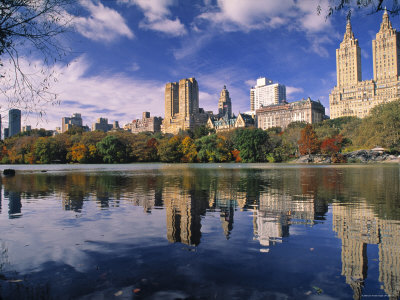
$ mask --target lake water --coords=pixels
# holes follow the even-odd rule
[[[15,177],[1,178],[0,223],[0,298],[5,299],[353,299],[399,299],[400,292],[400,165],[373,165],[313,166],[257,164],[132,164],[128,165],[81,165],[13,166],[18,171]]]

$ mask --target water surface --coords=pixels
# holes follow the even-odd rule
[[[0,209],[0,298],[9,299],[276,299],[370,299],[388,297],[398,300],[400,292],[400,165],[370,165],[314,166],[254,164],[132,164],[128,165],[79,165],[17,166],[17,176],[2,179]]]

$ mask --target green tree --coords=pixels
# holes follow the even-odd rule
[[[243,162],[263,162],[267,160],[267,155],[272,149],[268,133],[260,129],[252,128],[241,128],[236,130],[233,139],[234,144],[234,148],[240,151],[240,157]]]
[[[199,161],[206,162],[223,162],[230,161],[232,156],[230,149],[226,145],[225,138],[224,138],[215,134],[204,136],[197,140],[195,142],[198,150],[197,157]]]
[[[97,149],[100,155],[102,156],[105,163],[123,163],[127,162],[127,151],[126,146],[119,138],[114,135],[108,135],[99,142],[97,144]]]

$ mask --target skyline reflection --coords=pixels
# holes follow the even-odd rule
[[[258,243],[258,250],[261,255],[267,255],[275,247],[291,241],[293,228],[304,228],[308,230],[332,220],[332,231],[341,243],[341,273],[347,285],[351,288],[354,299],[361,299],[368,276],[368,245],[378,245],[379,267],[379,280],[383,292],[394,300],[400,297],[400,238],[399,173],[396,168],[347,168],[295,168],[286,170],[283,177],[280,170],[244,169],[199,169],[184,166],[176,169],[161,168],[149,171],[133,172],[123,172],[115,174],[101,173],[23,173],[11,178],[3,179],[0,197],[0,215],[5,213],[1,208],[8,202],[8,218],[24,219],[26,204],[45,199],[59,202],[61,210],[82,214],[93,203],[98,211],[110,211],[124,204],[142,208],[145,215],[161,209],[165,218],[165,238],[170,244],[179,243],[190,246],[200,246],[204,237],[203,228],[209,215],[217,213],[219,218],[221,237],[228,240],[240,233],[241,222],[235,222],[239,214],[250,213],[248,223],[252,228],[252,239]]]

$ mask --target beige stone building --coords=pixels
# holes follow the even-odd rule
[[[318,101],[314,101],[309,98],[294,102],[276,105],[272,105],[260,108],[256,112],[257,127],[263,129],[263,130],[274,127],[280,127],[284,129],[292,122],[298,121],[302,122],[306,122],[311,124],[320,122],[324,119],[325,113],[325,109],[323,105]]]
[[[198,126],[205,125],[207,121],[208,116],[201,107],[199,109],[199,90],[197,81],[193,78],[186,79],[183,79],[178,82],[168,83],[166,84],[165,93],[165,117],[161,127],[162,132],[165,133],[177,134],[182,130],[193,129]]]
[[[337,78],[337,84],[334,88],[329,96],[330,108],[330,117],[335,118],[347,116],[354,116],[362,118],[366,116],[374,106],[384,103],[399,99],[400,95],[400,67],[399,63],[400,47],[399,33],[393,29],[386,10],[383,15],[383,19],[379,31],[376,35],[376,39],[372,41],[373,53],[373,68],[374,76],[373,80],[368,80],[362,81],[361,74],[361,61],[360,56],[361,50],[358,44],[358,40],[354,36],[350,22],[347,22],[346,29],[343,40],[336,52]]]
[[[132,133],[151,132],[153,133],[162,131],[161,130],[162,118],[160,117],[152,117],[150,116],[150,112],[143,112],[142,117],[142,119],[140,119],[132,120],[132,122],[124,125],[124,130],[131,131]]]
[[[207,125],[209,128],[214,129],[217,131],[215,132],[225,131],[234,129],[239,128],[254,127],[255,125],[255,121],[252,116],[246,114],[240,113],[237,117],[233,116],[234,117],[229,118],[226,116],[219,118],[211,117],[211,116],[208,118]]]

